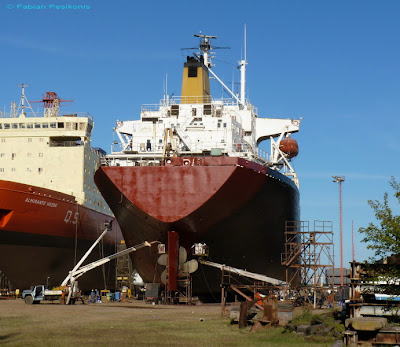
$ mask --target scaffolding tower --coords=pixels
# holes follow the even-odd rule
[[[116,290],[121,292],[124,286],[129,289],[133,289],[131,288],[132,280],[132,276],[133,270],[131,260],[129,254],[116,258]],[[117,246],[117,253],[126,249],[126,243],[122,243]]]
[[[4,273],[0,270],[0,295],[8,295],[10,288],[9,284],[8,279]]]
[[[326,275],[327,269],[334,269],[334,249],[332,225],[332,221],[314,221],[312,230],[310,230],[309,221],[285,221],[285,253],[282,254],[282,263],[286,268],[286,282],[292,287],[300,281],[300,286],[305,286],[312,287],[316,289],[323,287],[333,287],[333,283],[326,282],[330,279]]]

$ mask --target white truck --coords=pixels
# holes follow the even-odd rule
[[[22,299],[24,299],[25,303],[28,304],[37,304],[43,301],[57,301],[62,304],[63,298],[63,290],[54,290],[46,289],[45,285],[37,285],[31,290],[24,290],[22,293]],[[73,299],[71,303],[75,300]],[[65,292],[64,295],[65,297]]]

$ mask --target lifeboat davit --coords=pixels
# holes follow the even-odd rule
[[[296,140],[293,139],[288,136],[281,141],[279,145],[279,149],[284,153],[287,154],[288,158],[290,159],[297,156],[299,152],[298,144]]]

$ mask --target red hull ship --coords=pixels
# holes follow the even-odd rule
[[[168,231],[176,231],[179,235],[180,245],[189,251],[193,244],[204,241],[210,248],[210,258],[215,262],[248,270],[284,280],[284,268],[279,264],[283,250],[285,221],[299,219],[299,196],[297,188],[290,180],[274,171],[240,158],[198,158],[172,158],[171,163],[161,167],[102,167],[96,172],[95,180],[119,223],[127,245],[135,245],[147,240],[158,240],[163,243],[167,244]],[[135,267],[145,282],[160,282],[162,273],[165,268],[156,262],[159,256],[157,246],[137,251],[131,257]],[[198,162],[195,166],[184,165],[184,159]],[[194,288],[205,290],[204,284],[195,283]],[[208,280],[219,286],[220,274],[216,281]]]
[[[77,262],[102,232],[104,223],[110,221],[112,217],[79,205],[72,196],[42,188],[6,181],[0,181],[0,262],[2,271],[7,277],[11,288],[28,288],[39,281],[46,282],[48,277],[51,284],[58,286]],[[104,281],[109,284],[115,285],[115,273],[109,268],[95,270],[82,277],[80,284],[81,289],[89,290],[93,287],[104,287]],[[96,260],[107,254],[115,253],[116,244],[122,239],[116,223],[113,231],[108,233],[101,248],[91,256],[91,260]]]
[[[296,175],[288,162],[298,153],[297,143],[287,135],[298,131],[299,120],[259,119],[254,112],[254,107],[245,100],[244,95],[228,103],[211,99],[208,81],[211,64],[209,54],[211,36],[199,35],[202,56],[189,57],[184,67],[182,89],[182,95],[179,100],[163,99],[158,107],[142,106],[141,121],[118,122],[116,132],[121,141],[122,150],[109,155],[95,174],[95,182],[117,219],[127,245],[132,246],[141,242],[158,240],[168,247],[168,234],[172,231],[177,233],[180,245],[189,253],[195,243],[207,243],[211,261],[285,280],[285,269],[281,264],[281,254],[284,250],[284,236],[285,222],[299,220],[299,194]],[[158,247],[154,245],[151,249],[144,249],[131,254],[133,264],[145,282],[155,282],[160,283],[164,281],[165,265],[160,259]],[[216,270],[203,268],[193,274],[193,291],[198,294],[220,291],[221,274]],[[262,158],[256,147],[263,139],[271,139],[272,152],[268,160]],[[242,70],[247,62],[241,61]]]
[[[89,138],[93,123],[90,117],[66,116],[58,116],[51,102],[49,107],[45,108],[45,117],[27,117],[23,107],[19,117],[15,114],[8,117],[0,118],[0,137],[2,144],[0,152],[0,236],[0,261],[1,279],[11,290],[22,289],[41,283],[58,286],[77,262],[104,230],[104,222],[115,220],[100,194],[93,191],[93,178],[79,176],[79,172],[86,171],[98,161],[102,153],[91,148]],[[85,290],[115,286],[115,263],[85,274],[79,281],[80,289]],[[117,244],[121,243],[122,237],[118,224],[114,223],[113,228],[98,247],[94,250],[88,261],[95,260],[115,252]],[[47,97],[57,95],[54,93],[47,93]],[[65,194],[66,190],[75,194]],[[26,102],[23,91],[22,99]]]

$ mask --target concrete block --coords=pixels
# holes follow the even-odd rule
[[[303,333],[308,335],[309,331],[310,325],[306,324],[301,324],[303,325],[298,325],[297,328],[297,333]]]
[[[374,331],[378,330],[387,326],[387,318],[381,317],[357,317],[355,318],[350,318],[346,319],[345,324],[346,328],[352,328],[353,330],[360,331]]]
[[[277,312],[277,316],[280,325],[283,325],[287,323],[293,319],[293,312],[283,312],[279,311]]]

